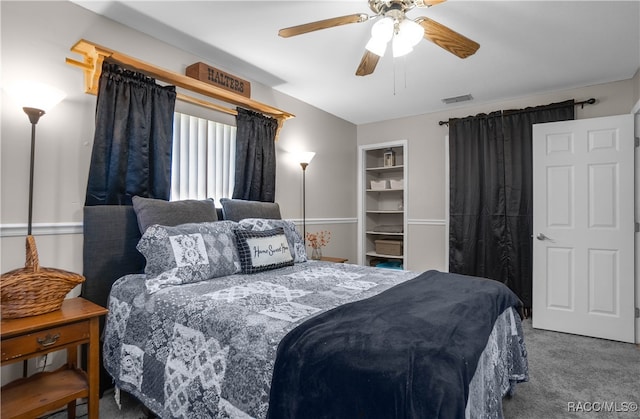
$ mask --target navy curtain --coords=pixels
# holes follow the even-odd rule
[[[564,102],[518,110],[500,111],[449,121],[450,179],[450,205],[449,268],[451,272],[490,278],[504,283],[512,289],[523,302],[525,309],[530,309],[532,304],[533,175],[532,160],[532,124],[574,119],[574,100]]]
[[[131,199],[134,195],[168,200],[171,186],[170,180],[173,122],[176,94],[174,86],[159,86],[154,79],[142,74],[124,69],[116,64],[105,62],[102,67],[96,109],[96,123],[85,205],[131,205]]]
[[[236,157],[235,182],[233,198],[248,200],[268,202],[274,202],[275,196],[276,160],[275,153],[275,139],[277,127],[277,120],[246,109],[238,108],[236,140]]]

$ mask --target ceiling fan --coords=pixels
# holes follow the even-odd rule
[[[412,20],[405,13],[416,7],[421,8],[429,7],[442,3],[447,0],[369,0],[369,7],[376,14],[372,16],[362,13],[332,18],[281,29],[278,34],[282,37],[290,37],[318,30],[354,23],[361,23],[374,19],[378,19],[371,29],[372,36],[365,48],[365,52],[355,74],[361,76],[372,74],[379,60],[384,54],[388,43],[391,43],[394,57],[406,55],[423,37],[459,57],[464,58],[474,54],[478,49],[480,45],[474,41],[433,20],[423,16]]]

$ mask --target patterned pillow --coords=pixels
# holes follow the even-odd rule
[[[237,227],[237,223],[230,221],[183,224],[175,227],[168,226],[154,225],[147,228],[137,246],[138,251],[143,254],[147,261],[145,271],[148,277],[159,277],[162,273],[165,285],[174,285],[178,283],[190,283],[237,273],[240,269],[234,231]]]
[[[293,265],[294,263],[289,247],[288,242],[282,228],[277,228],[272,230],[260,231],[250,231],[239,228],[235,231],[242,272],[249,274],[272,269]]]
[[[303,238],[296,228],[295,224],[289,220],[281,220],[257,218],[248,218],[240,221],[239,224],[243,229],[254,231],[263,231],[278,228],[282,228],[287,239],[295,263],[306,262],[307,260],[307,256]]]

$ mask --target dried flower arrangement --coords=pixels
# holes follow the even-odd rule
[[[322,259],[322,253],[321,248],[325,246],[329,243],[331,235],[329,231],[324,230],[316,233],[306,232],[306,238],[308,243],[312,248],[312,252],[311,259],[318,260]]]
[[[331,235],[330,231],[323,230],[316,233],[308,232],[306,234],[306,238],[310,246],[315,249],[326,246],[330,242]]]

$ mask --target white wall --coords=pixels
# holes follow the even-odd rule
[[[357,145],[376,143],[400,139],[408,139],[409,159],[409,197],[407,211],[409,223],[408,266],[409,270],[446,269],[445,262],[445,137],[448,132],[448,127],[437,123],[455,117],[462,117],[504,109],[515,109],[552,103],[574,98],[579,101],[593,97],[598,100],[598,104],[576,107],[576,119],[605,116],[629,113],[635,102],[634,93],[637,80],[632,79],[623,81],[543,94],[483,105],[470,105],[455,107],[448,111],[420,115],[362,125],[357,128]]]
[[[215,57],[195,56],[88,11],[70,2],[13,2],[1,1],[2,85],[18,79],[33,79],[53,85],[64,90],[68,96],[64,101],[41,119],[37,126],[36,163],[33,223],[57,226],[61,223],[74,223],[78,232],[80,227],[93,135],[95,96],[83,93],[83,76],[81,70],[65,63],[65,57],[81,59],[68,50],[74,43],[83,38],[181,74],[187,65],[201,60],[216,66]],[[265,86],[252,83],[252,98],[295,114],[296,118],[286,121],[276,146],[278,163],[276,200],[281,204],[283,216],[298,220],[302,218],[301,193],[302,174],[300,166],[291,160],[288,152],[299,150],[316,151],[316,156],[307,171],[307,215],[311,229],[315,222],[332,228],[331,223],[338,220],[340,230],[355,231],[355,204],[350,185],[355,183],[355,169],[351,163],[355,158],[356,126]],[[8,226],[26,223],[30,125],[26,116],[3,92],[0,224],[3,228],[1,268],[3,272],[21,266],[24,262],[24,236],[6,237]],[[43,264],[81,272],[81,234],[36,236]],[[355,260],[355,238],[346,237],[329,244],[325,253],[340,255]],[[229,121],[229,117],[199,108],[200,115]],[[224,69],[243,78],[242,68]],[[179,103],[176,107],[184,109],[189,107]]]
[[[65,57],[82,59],[69,51],[70,47],[82,38],[181,74],[189,64],[200,61],[216,66],[215,56],[195,56],[65,1],[20,2],[0,1],[2,85],[21,79],[34,80],[52,85],[67,92],[66,99],[39,120],[37,130],[33,219],[41,265],[82,272],[82,214],[94,129],[95,96],[83,93],[83,75],[81,70],[65,63]],[[356,202],[353,191],[356,180],[356,126],[302,102],[275,91],[269,87],[252,82],[252,98],[297,115],[285,123],[277,144],[277,176],[276,197],[284,217],[300,221],[302,217],[302,172],[298,163],[292,161],[289,152],[303,150],[317,153],[307,170],[307,231],[329,229],[334,237],[323,253],[356,260]],[[3,91],[0,139],[0,273],[24,266],[28,196],[30,125],[27,116]],[[192,110],[201,116],[234,124],[234,118],[178,102],[177,109]],[[20,363],[2,367],[2,385],[20,375],[21,367]],[[245,79],[242,68],[223,68]]]
[[[640,148],[636,146],[635,153],[635,221],[640,223]],[[636,280],[635,299],[635,307],[640,307],[640,234],[636,232],[635,243],[635,276]],[[640,139],[640,68],[636,73],[634,77],[635,82],[634,97],[636,101],[633,110],[635,114],[635,137]],[[640,318],[636,318],[636,343],[640,343]]]
[[[484,105],[470,105],[453,108],[449,111],[420,115],[399,119],[379,122],[358,126],[358,145],[375,143],[404,138],[408,139],[408,147],[411,152],[409,158],[409,197],[407,211],[409,220],[408,269],[419,271],[430,269],[448,270],[445,260],[447,250],[445,216],[445,137],[449,131],[446,125],[440,126],[438,121],[456,117],[462,117],[504,109],[515,109],[552,103],[574,98],[579,101],[593,97],[599,101],[595,104],[576,108],[576,119],[592,118],[630,113],[640,98],[640,69],[632,79],[563,91],[553,92]],[[640,239],[636,237],[636,308],[640,305]],[[640,153],[636,148],[636,219],[640,222],[640,172],[639,165]],[[640,320],[636,318],[636,341],[640,343]],[[640,135],[640,131],[636,131],[636,135]]]
[[[302,215],[301,196],[301,169],[286,152],[299,150],[316,151],[316,156],[307,170],[307,232],[326,228],[332,231],[332,241],[324,251],[325,255],[342,256],[356,261],[356,173],[358,145],[404,139],[409,140],[410,197],[408,211],[410,235],[408,268],[414,270],[445,269],[444,140],[448,128],[438,125],[439,120],[502,109],[538,105],[573,98],[580,100],[595,96],[600,103],[577,110],[578,119],[627,113],[640,98],[640,75],[633,80],[550,93],[481,106],[467,105],[446,111],[363,125],[358,127],[265,86],[252,83],[253,98],[295,114],[296,118],[286,122],[277,145],[278,161],[276,200],[280,203],[284,218],[300,219]],[[83,77],[80,69],[65,64],[65,57],[79,58],[68,50],[81,37],[181,74],[187,65],[200,61],[216,66],[215,57],[196,56],[92,13],[69,2],[22,2],[0,1],[2,85],[13,80],[26,78],[48,83],[64,90],[68,97],[39,121],[37,129],[34,223],[43,225],[55,233],[71,231],[63,234],[41,234],[41,229],[35,229],[41,265],[82,272],[82,211],[93,136],[95,97],[83,93]],[[24,237],[27,214],[29,143],[30,127],[26,115],[3,94],[0,137],[0,271],[4,272],[24,265]],[[2,368],[2,385],[19,374],[20,364]],[[243,77],[242,68],[224,68],[228,72]],[[209,111],[197,109],[201,117]]]
[[[635,219],[636,223],[640,222],[640,148],[636,147],[635,152]],[[636,232],[635,241],[635,276],[636,280],[635,295],[635,306],[636,308],[640,307],[640,234]],[[639,97],[634,108],[635,116],[635,137],[640,139],[640,99]],[[640,318],[636,318],[636,334],[636,343],[640,343]]]

